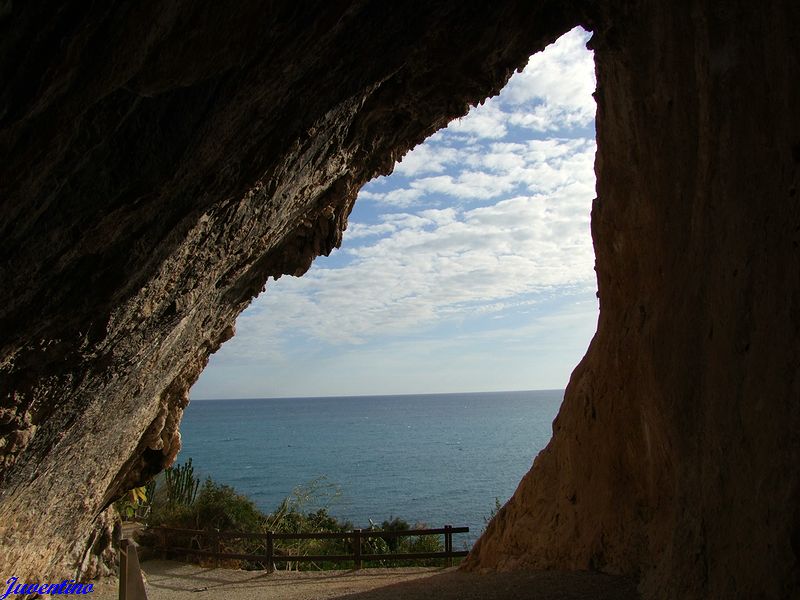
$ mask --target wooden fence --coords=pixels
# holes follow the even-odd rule
[[[167,554],[189,554],[213,558],[218,566],[220,560],[227,559],[246,560],[263,563],[269,572],[273,571],[276,562],[340,562],[353,561],[355,569],[362,569],[364,561],[432,559],[437,558],[446,559],[448,566],[452,566],[453,558],[467,556],[468,550],[459,551],[453,550],[453,534],[470,532],[468,527],[454,527],[447,525],[442,528],[398,531],[385,531],[356,529],[346,532],[294,533],[280,533],[269,531],[265,533],[226,532],[156,527],[149,529],[157,534],[158,542],[157,548],[165,558]],[[362,541],[371,538],[397,538],[423,535],[444,535],[445,550],[436,552],[386,553],[376,554],[363,552]],[[298,540],[303,539],[330,539],[351,540],[352,553],[342,554],[303,555],[291,554],[275,547],[275,541]],[[264,552],[256,554],[222,552],[221,544],[224,539],[262,539]],[[167,534],[170,532],[181,535],[187,535],[208,540],[213,550],[167,546]]]
[[[124,538],[120,540],[119,555],[119,577],[118,600],[147,600],[147,596],[138,559],[137,549],[137,545],[132,539]]]

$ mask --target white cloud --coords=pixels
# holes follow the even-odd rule
[[[455,152],[456,162],[461,168],[450,167],[451,173],[412,179],[406,186],[383,192],[362,191],[359,197],[406,209],[416,206],[438,204],[445,201],[451,204],[453,199],[460,203],[494,199],[513,193],[550,193],[563,186],[576,183],[592,186],[594,181],[593,168],[595,141],[583,138],[565,139],[553,138],[545,140],[534,140],[523,143],[494,143],[479,149],[473,146],[447,149]],[[436,149],[431,149],[431,155],[435,155]]]
[[[427,195],[435,194],[451,196],[462,199],[484,199],[493,198],[511,190],[514,186],[513,180],[508,177],[480,171],[463,171],[455,177],[444,175],[420,179],[412,183],[412,187],[422,191]]]
[[[490,100],[410,152],[396,166],[394,176],[380,178],[363,189],[344,239],[345,264],[332,268],[318,261],[304,277],[270,282],[267,289],[239,319],[237,336],[214,357],[214,365],[284,364],[287,353],[301,338],[310,356],[320,347],[347,348],[348,356],[368,356],[371,343],[412,349],[435,328],[457,331],[461,322],[497,323],[480,336],[461,336],[439,346],[461,346],[462,355],[468,354],[465,344],[489,342],[496,333],[510,344],[522,343],[513,332],[535,335],[537,326],[554,338],[559,316],[532,316],[525,328],[503,324],[524,314],[536,315],[542,303],[565,290],[592,299],[595,287],[594,258],[589,229],[589,214],[594,191],[594,140],[570,135],[571,128],[590,124],[594,116],[592,57],[584,48],[587,33],[575,29],[529,62],[524,72],[516,75],[499,97]],[[558,130],[558,137],[520,141],[515,125],[543,132]],[[358,218],[358,208],[363,204],[375,215]],[[579,321],[585,326],[587,310],[583,305]],[[563,339],[574,339],[571,332],[563,331]],[[569,328],[570,316],[560,326]]]
[[[446,208],[444,209],[437,209],[423,210],[419,212],[419,215],[424,218],[429,220],[437,225],[444,225],[454,223],[457,219],[457,211],[453,208]]]
[[[589,229],[589,215],[592,196],[591,156],[595,146],[584,140],[562,140],[546,144],[532,143],[521,145],[525,169],[512,160],[503,166],[517,177],[546,177],[548,193],[524,194],[467,210],[454,207],[385,214],[373,225],[353,223],[345,236],[345,251],[352,259],[344,268],[327,269],[317,264],[301,279],[285,278],[269,286],[268,292],[255,303],[262,308],[257,315],[244,314],[240,319],[239,329],[267,330],[277,337],[300,334],[332,344],[357,344],[376,337],[420,331],[444,319],[465,318],[487,310],[486,306],[531,302],[531,297],[560,288],[594,289],[593,254]],[[350,237],[361,243],[349,245]],[[509,148],[495,148],[500,154]]]
[[[382,223],[370,225],[361,223],[353,223],[348,226],[346,236],[350,241],[366,237],[371,237],[384,234],[393,233],[397,228],[396,226],[390,223]]]
[[[496,196],[523,183],[523,193],[466,210],[455,206],[381,214],[377,223],[351,223],[345,235],[344,252],[352,258],[345,267],[330,269],[318,263],[301,279],[283,278],[268,289],[240,319],[239,331],[264,331],[263,337],[239,336],[221,350],[222,360],[233,346],[262,346],[267,339],[273,354],[287,336],[300,334],[332,344],[357,344],[376,337],[416,332],[445,319],[461,319],[502,306],[533,302],[529,297],[561,288],[594,289],[593,253],[589,229],[589,214],[593,194],[593,141],[580,138],[492,144],[480,160],[486,171],[464,170],[452,176],[424,177],[410,182],[420,195]],[[236,361],[247,355],[263,358],[265,352],[236,351]]]
[[[394,173],[411,177],[423,174],[432,173],[440,173],[444,171],[446,165],[454,163],[458,159],[459,153],[455,148],[427,143],[419,145],[404,156],[395,168]]]
[[[463,134],[480,138],[497,139],[505,137],[507,133],[507,116],[500,107],[498,98],[487,99],[484,104],[474,108],[465,116],[450,123],[448,127],[449,132],[455,134]]]
[[[563,36],[543,52],[532,56],[524,70],[513,77],[502,93],[503,106],[509,108],[512,115],[509,123],[541,131],[555,131],[566,127],[585,126],[591,123],[594,118],[596,106],[591,95],[595,88],[594,63],[591,53],[584,49],[590,35],[579,27]]]

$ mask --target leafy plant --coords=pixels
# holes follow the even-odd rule
[[[440,552],[445,549],[440,535],[422,535],[420,536],[382,536],[369,539],[366,543],[366,549],[363,553],[378,554],[385,554],[386,558],[376,562],[367,562],[366,566],[406,567],[411,566],[439,566],[443,559],[392,560],[392,554],[399,553],[423,553]],[[412,529],[428,529],[427,524],[418,522],[412,526],[403,519],[391,516],[389,520],[384,520],[379,527],[370,520],[370,530],[375,531],[408,531]]]
[[[502,508],[502,504],[499,499],[499,497],[495,497],[494,506],[491,510],[489,515],[484,517],[484,526],[481,533],[485,532],[490,522],[492,521]]]
[[[276,509],[265,518],[264,530],[289,533],[332,532],[348,531],[353,528],[352,523],[339,521],[328,513],[328,508],[342,495],[339,486],[328,481],[325,476],[320,476],[305,484],[296,486],[290,496],[286,497]],[[340,554],[346,551],[347,543],[343,540],[322,540],[303,539],[282,542],[280,549],[291,555],[300,556],[311,554]],[[294,561],[283,561],[286,570],[293,569],[322,568],[333,567],[324,563],[319,565]]]
[[[130,490],[119,500],[115,502],[115,506],[120,515],[125,519],[132,519],[136,514],[138,508],[147,504],[148,499],[147,492],[147,486],[140,486]]]
[[[255,505],[253,501],[244,495],[237,493],[233,487],[216,483],[209,476],[204,483],[194,503],[193,508],[196,529],[213,529],[221,531],[238,531],[253,532],[262,530],[264,522],[264,515]]]
[[[329,507],[341,494],[339,487],[322,476],[297,487],[269,515],[260,511],[251,499],[227,485],[220,484],[208,478],[199,489],[190,460],[184,465],[175,467],[164,474],[165,485],[155,490],[151,500],[150,524],[182,529],[200,529],[211,532],[207,535],[169,532],[165,542],[172,547],[192,547],[202,550],[211,550],[215,539],[213,530],[224,531],[298,533],[351,531],[354,525],[348,521],[340,521],[329,513]],[[362,538],[362,554],[386,554],[385,560],[367,562],[365,566],[412,566],[441,564],[439,559],[404,561],[391,560],[394,553],[442,551],[444,546],[439,535],[415,537],[376,536]],[[275,551],[285,553],[285,558],[276,561],[278,567],[288,569],[346,569],[353,563],[337,563],[326,561],[315,563],[292,560],[291,556],[341,554],[352,552],[352,539],[302,539],[275,541]],[[220,550],[231,553],[260,555],[265,551],[263,538],[220,538]],[[392,516],[378,526],[370,520],[370,530],[375,531],[406,531],[412,528],[407,521]],[[260,569],[266,566],[259,562],[236,561],[225,566]],[[425,528],[425,524],[416,524],[414,528]]]
[[[308,526],[317,526],[330,527],[331,523],[326,519],[331,519],[327,512],[329,508],[341,495],[341,491],[338,485],[327,481],[327,477],[323,475],[316,478],[305,484],[295,486],[290,495],[283,499],[277,509],[268,515],[265,525],[266,530],[290,532],[300,532],[311,531]],[[310,512],[303,513],[310,509]],[[321,529],[326,531],[331,529]]]
[[[370,529],[382,531],[407,531],[411,529],[410,525],[406,520],[391,516],[389,520],[384,520],[379,527],[374,525],[370,519]],[[388,552],[396,552],[402,541],[409,539],[397,536],[387,536],[380,538],[374,538],[384,540]]]

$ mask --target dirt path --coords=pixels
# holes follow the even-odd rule
[[[209,568],[169,561],[147,561],[143,566],[147,579],[148,600],[208,600],[222,598],[237,600],[317,600],[334,599],[367,600],[635,600],[639,598],[634,584],[626,579],[588,572],[540,572],[484,575],[460,572],[455,569],[427,568],[367,569],[361,571],[291,572],[279,572],[269,575],[264,572]],[[110,581],[97,587],[93,596],[97,600],[111,600],[116,598],[116,589]]]

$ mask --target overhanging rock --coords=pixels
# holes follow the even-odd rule
[[[787,597],[800,586],[800,427],[800,286],[798,173],[800,158],[798,7],[786,0],[761,8],[696,1],[681,8],[654,2],[312,2],[175,2],[106,7],[80,2],[6,3],[0,10],[0,392],[0,572],[34,580],[56,578],[81,560],[92,526],[108,502],[171,462],[181,445],[178,427],[189,389],[213,352],[233,334],[233,322],[270,276],[301,275],[315,257],[339,245],[357,189],[430,134],[500,88],[527,57],[579,23],[592,30],[598,77],[598,194],[592,217],[601,309],[598,333],[572,377],[551,443],[478,544],[466,568],[592,568],[638,575],[648,597]]]

